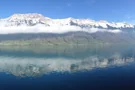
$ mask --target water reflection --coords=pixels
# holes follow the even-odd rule
[[[134,59],[135,57],[135,49],[134,45],[126,45],[102,46],[100,47],[95,45],[88,47],[81,46],[83,47],[76,46],[78,47],[72,47],[60,48],[56,47],[50,48],[42,47],[38,48],[33,46],[34,47],[20,47],[22,46],[13,47],[7,46],[9,47],[3,46],[5,47],[0,47],[0,77],[1,83],[0,81],[1,86],[0,88],[3,90],[58,90],[91,90],[89,89],[96,90],[111,90],[109,89],[119,90],[120,88],[124,89],[128,87],[133,87],[134,89],[135,81],[135,69],[134,71],[135,65]]]
[[[109,67],[122,66],[132,62],[134,62],[134,53],[135,49],[134,48],[134,44],[132,47],[131,45],[127,47],[127,45],[120,45],[116,46],[98,47],[89,47],[91,48],[86,47],[68,48],[61,49],[55,48],[44,49],[38,50],[38,53],[33,51],[37,51],[37,47],[36,50],[32,49],[31,48],[32,51],[19,47],[15,49],[8,47],[0,48],[0,72],[4,72],[10,74],[21,77],[35,77],[40,76],[51,73],[52,72],[56,72],[61,73],[65,72],[72,73],[79,71],[89,71],[98,68],[105,68]]]
[[[15,75],[15,76],[24,77],[32,77],[41,76],[45,74],[47,74],[53,72],[58,72],[62,73],[64,72],[73,73],[78,71],[82,71],[91,70],[97,68],[104,68],[112,66],[119,66],[127,64],[134,61],[134,59],[135,58],[126,56],[123,57],[119,54],[117,53],[113,55],[107,58],[108,57],[96,56],[90,56],[83,59],[75,58],[62,58],[58,57],[54,58],[42,58],[24,57],[14,57],[8,56],[10,57],[4,56],[0,56],[0,72],[3,72]]]

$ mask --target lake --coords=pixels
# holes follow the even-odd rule
[[[84,46],[80,48],[81,47],[73,47],[62,49],[60,49],[56,47],[52,49],[48,48],[49,49],[45,49],[37,50],[37,47],[36,47],[32,49],[25,49],[21,47],[17,49],[6,47],[0,49],[0,90],[131,90],[131,89],[135,90],[135,50],[134,45],[113,45],[115,46],[97,47],[88,47]]]

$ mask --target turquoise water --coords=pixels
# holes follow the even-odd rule
[[[4,50],[0,50],[0,90],[53,90],[106,90],[124,90],[135,89],[135,64],[134,60],[135,56],[135,50],[133,45],[129,45],[131,46],[118,46],[98,47],[93,49],[89,48],[82,48],[67,50],[60,51],[53,49],[55,50],[49,50],[49,49],[43,52],[38,52],[38,53],[31,51]]]

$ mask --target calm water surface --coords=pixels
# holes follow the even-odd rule
[[[135,55],[135,51],[134,47],[129,46],[123,47],[119,46],[121,47],[116,47],[98,48],[81,50],[79,51],[78,49],[66,50],[58,51],[60,50],[46,50],[43,52],[36,52],[24,50],[25,51],[9,50],[0,50],[0,90],[132,90],[130,89],[135,90]]]

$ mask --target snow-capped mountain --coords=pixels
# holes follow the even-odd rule
[[[0,25],[5,27],[18,26],[25,26],[23,25],[28,26],[33,26],[39,24],[41,24],[46,25],[46,21],[51,20],[49,18],[45,17],[40,14],[15,14],[5,19],[1,19],[0,21]]]
[[[121,32],[121,30],[133,30],[135,29],[135,25],[130,24],[126,23],[117,23],[111,22],[111,23],[106,21],[100,20],[102,21],[96,21],[88,19],[77,19],[73,18],[57,19],[53,19],[46,17],[43,16],[43,15],[35,13],[31,14],[15,14],[9,17],[4,19],[0,19],[0,30],[1,34],[6,33],[34,33],[41,32],[58,33],[62,33],[72,31],[80,31],[95,32],[100,31],[117,32]]]

